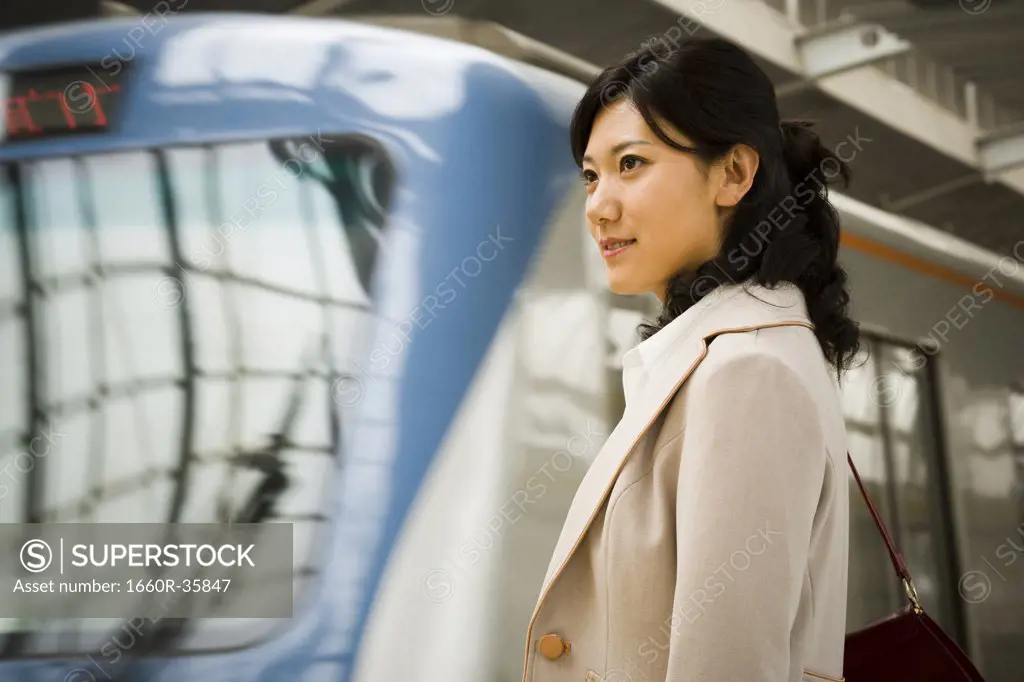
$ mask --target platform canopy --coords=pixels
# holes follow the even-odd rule
[[[419,9],[412,0],[350,0],[334,13],[348,16],[389,14],[423,17],[442,6],[451,15],[496,24],[592,65],[605,65],[650,40],[677,35],[681,27],[685,36],[717,35],[738,42],[754,54],[776,84],[783,116],[816,118],[830,147],[852,136],[866,141],[851,165],[855,180],[847,194],[892,212],[908,215],[1007,256],[1024,237],[1024,117],[1024,1],[1020,0],[891,0],[596,0],[516,0],[418,0]]]
[[[583,78],[647,41],[717,35],[735,41],[752,52],[776,84],[782,116],[814,118],[830,147],[846,139],[859,139],[859,150],[851,162],[855,182],[845,193],[881,208],[912,217],[1007,256],[1024,237],[1024,0],[514,0],[163,0],[184,12],[237,10],[357,18],[449,35],[490,32],[522,46],[522,56]],[[149,14],[158,0],[5,0],[0,6],[0,30],[101,14]]]

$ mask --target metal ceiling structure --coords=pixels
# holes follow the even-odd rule
[[[835,145],[845,139],[861,139],[861,149],[851,163],[855,183],[844,193],[889,211],[907,215],[1004,255],[1023,252],[1024,234],[1024,74],[1024,2],[1018,0],[558,0],[194,0],[164,0],[186,12],[238,10],[343,17],[409,26],[427,32],[455,35],[505,51],[582,78],[653,38],[676,40],[690,36],[719,35],[747,47],[776,84],[782,116],[815,119],[826,144]],[[68,0],[9,0],[0,11],[0,28],[37,23],[42,12],[51,21],[67,16]],[[150,13],[158,0],[78,0],[77,18],[83,5],[103,14]],[[11,20],[11,12],[33,10]]]
[[[979,16],[993,30],[1023,37],[1015,7],[992,7],[993,0],[967,0],[911,4],[902,0],[882,4],[851,0],[564,0],[557,4],[536,0],[521,0],[515,4],[486,0],[425,0],[410,11],[411,0],[351,0],[338,8],[336,15],[358,17],[367,15],[424,18],[442,11],[486,25],[496,24],[590,65],[605,65],[651,38],[694,35],[720,35],[750,48],[777,85],[783,116],[818,119],[825,141],[832,146],[851,136],[868,141],[853,163],[855,182],[848,194],[890,211],[905,214],[1000,253],[1009,255],[1024,237],[1024,156],[1017,132],[1021,116],[992,78],[979,71],[965,72],[912,42],[912,37],[929,36],[923,47],[942,43],[930,26],[944,26],[948,40],[964,45],[972,40],[986,50],[997,44],[977,29]],[[978,61],[996,75],[1018,47],[1005,40],[999,43],[1006,51]],[[883,24],[901,17],[904,27],[916,22],[919,31],[903,35]],[[963,47],[962,55],[979,54]]]
[[[914,218],[1007,256],[1024,241],[1024,138],[1019,134],[1021,93],[1014,87],[1007,63],[1024,59],[1024,45],[1017,46],[1011,37],[1024,38],[1024,12],[1008,0],[894,1],[881,4],[865,0],[581,0],[499,2],[495,0],[445,0],[449,15],[500,26],[561,52],[574,64],[604,65],[653,38],[670,40],[675,36],[719,35],[750,49],[776,84],[782,116],[814,118],[829,146],[854,137],[864,141],[862,152],[851,162],[855,182],[845,193],[882,208]],[[426,17],[442,0],[421,0],[421,11],[409,11],[414,0],[350,0],[335,13],[342,16],[386,15]]]
[[[831,0],[841,16],[860,22],[874,22],[909,42],[913,49],[930,58],[939,66],[935,76],[924,75],[935,80],[921,85],[935,89],[952,86],[962,88],[971,82],[978,91],[986,93],[1003,106],[1011,117],[1024,118],[1024,90],[1021,86],[1024,67],[1024,3],[1007,0],[965,0],[941,9],[924,9],[902,2],[879,2],[875,0]]]
[[[1024,162],[1024,27],[1024,4],[1003,1],[995,5],[993,0],[962,0],[954,11],[927,11],[907,4],[890,2],[882,4],[868,0],[843,0],[842,15],[854,22],[876,22],[887,32],[900,36],[928,61],[922,82],[918,73],[906,68],[907,75],[916,79],[938,99],[944,96],[956,106],[964,106],[964,113],[990,131],[979,139],[979,160],[984,171],[996,175],[1006,168],[1020,167]]]

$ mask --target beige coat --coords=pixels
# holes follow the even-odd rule
[[[748,284],[718,289],[624,357],[625,414],[590,467],[575,496],[554,551],[527,633],[524,682],[777,682],[842,680],[847,594],[848,530],[848,489],[845,427],[835,381],[816,341],[801,291],[791,284],[769,289]]]

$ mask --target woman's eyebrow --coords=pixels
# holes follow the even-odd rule
[[[610,149],[610,154],[614,155],[628,147],[636,145],[651,145],[651,142],[643,140],[630,140],[628,141],[622,142],[615,145]],[[582,158],[583,161],[588,161],[593,163],[593,159],[588,155],[584,155]]]

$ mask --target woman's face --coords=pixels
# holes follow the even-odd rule
[[[723,162],[707,166],[694,154],[680,151],[666,144],[653,133],[635,107],[626,100],[603,108],[596,117],[582,163],[582,172],[588,193],[586,212],[589,229],[603,256],[611,290],[619,294],[637,294],[653,292],[662,299],[669,279],[683,271],[692,271],[719,253],[725,210],[741,198],[735,175],[728,170],[736,161],[731,152]],[[662,129],[684,146],[692,146],[691,141],[664,122]]]

